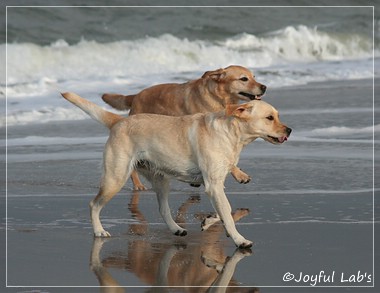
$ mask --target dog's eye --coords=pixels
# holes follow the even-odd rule
[[[271,121],[275,119],[274,118],[271,114],[270,116],[269,116],[265,118]]]
[[[245,82],[249,80],[248,79],[247,77],[243,77],[241,78],[240,79],[240,80]]]

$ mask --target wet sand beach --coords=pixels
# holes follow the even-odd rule
[[[373,146],[370,133],[359,131],[338,132],[334,138],[331,127],[343,125],[362,130],[372,120],[372,79],[309,84],[304,86],[270,90],[264,98],[279,110],[282,121],[294,129],[285,145],[276,146],[260,141],[253,142],[242,153],[239,167],[252,176],[252,181],[244,186],[227,177],[225,190],[234,211],[240,233],[255,243],[251,250],[237,250],[219,222],[201,233],[200,223],[213,209],[202,187],[196,188],[172,180],[172,190],[169,202],[177,221],[188,228],[188,236],[182,237],[171,235],[159,214],[155,195],[152,191],[134,192],[130,180],[123,189],[104,209],[101,216],[104,225],[113,236],[108,239],[93,239],[88,207],[88,203],[96,194],[101,172],[102,151],[108,131],[91,120],[56,122],[8,127],[7,252],[7,285],[26,288],[6,288],[10,292],[156,292],[152,286],[173,286],[165,292],[206,292],[211,285],[230,286],[225,292],[310,292],[335,292],[333,288],[309,288],[316,286],[373,286]],[[321,129],[321,135],[306,136],[308,129]],[[99,286],[135,286],[133,288],[95,288]],[[43,141],[35,145],[33,137],[44,137]],[[305,286],[305,288],[285,288],[285,286]],[[363,292],[358,289],[352,288],[351,292]],[[327,137],[323,130],[330,131]],[[369,288],[367,292],[376,292]]]

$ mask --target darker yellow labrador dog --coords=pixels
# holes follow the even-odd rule
[[[232,65],[228,67],[205,72],[201,78],[180,84],[176,83],[164,84],[156,85],[145,89],[136,95],[104,94],[102,97],[104,101],[113,107],[120,110],[130,110],[130,115],[142,113],[148,113],[175,116],[189,115],[197,113],[217,112],[225,109],[228,104],[237,104],[240,100],[247,101],[257,99],[261,99],[266,90],[266,86],[256,81],[253,73],[246,68],[241,66]],[[250,177],[235,166],[231,169],[231,173],[236,180],[241,183],[249,183]],[[136,190],[145,190],[144,186],[135,172],[132,172],[132,181]]]

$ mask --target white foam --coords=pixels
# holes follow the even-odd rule
[[[307,142],[332,143],[336,143],[365,144],[369,144],[378,143],[379,141],[373,139],[373,134],[380,133],[380,124],[372,126],[360,127],[332,126],[323,128],[319,128],[308,130],[296,130],[292,133],[291,137],[291,141],[294,142],[298,141]]]
[[[335,60],[365,58],[371,57],[372,49],[372,43],[368,38],[354,34],[330,34],[319,31],[316,27],[312,28],[302,25],[297,26],[290,26],[268,34],[262,37],[258,37],[245,33],[226,40],[223,44],[228,48],[236,49],[242,51],[255,51],[261,54],[259,59],[267,61],[268,65],[273,64],[273,59],[277,62],[286,61],[300,61]]]
[[[8,72],[8,84],[36,82],[46,78],[50,80],[94,79],[132,75],[143,75],[155,73],[182,72],[187,71],[208,70],[232,64],[243,64],[248,67],[257,68],[271,66],[275,64],[301,62],[361,59],[372,57],[372,44],[370,39],[354,34],[347,36],[329,34],[304,26],[287,27],[279,31],[260,37],[248,34],[243,34],[215,43],[203,40],[193,40],[183,39],[167,34],[155,38],[149,37],[132,41],[120,41],[109,43],[101,43],[83,40],[76,44],[70,45],[62,39],[48,46],[40,46],[32,43],[8,44],[8,54],[7,58]],[[1,45],[0,50],[4,52],[5,45]]]
[[[106,136],[92,137],[76,137],[72,138],[64,137],[54,137],[32,136],[28,136],[23,138],[18,138],[8,139],[6,142],[8,147],[23,146],[36,146],[59,145],[71,145],[92,144],[104,144],[108,138]],[[5,145],[5,140],[0,140],[0,145]]]
[[[6,117],[0,117],[0,127],[7,125],[23,125],[27,124],[31,122],[45,123],[51,121],[74,120],[81,120],[88,119],[87,115],[77,109],[71,109],[60,107],[55,108],[51,107],[43,107],[37,110],[32,109],[29,111],[18,111],[10,114]]]
[[[333,137],[341,136],[357,134],[371,134],[375,132],[380,132],[380,124],[377,125],[358,128],[339,126],[334,126],[323,128],[314,129],[309,132],[310,137],[311,136],[335,136]]]
[[[108,92],[135,93],[146,87],[159,83],[180,82],[198,78],[206,71],[234,64],[241,64],[256,72],[257,79],[272,88],[329,80],[373,78],[371,40],[359,35],[344,36],[324,33],[315,28],[299,26],[290,27],[262,36],[242,34],[216,42],[183,39],[167,34],[155,38],[147,37],[133,41],[129,40],[106,43],[83,40],[76,44],[69,44],[61,39],[48,46],[42,46],[30,43],[20,43],[8,44],[7,67],[7,88],[0,84],[0,98],[6,91],[8,104],[7,111],[7,122],[5,117],[0,117],[0,126],[47,122],[55,120],[71,120],[88,119],[87,116],[59,98],[59,92],[73,91],[99,104],[101,93]],[[5,44],[1,44],[0,54],[5,55]]]
[[[283,110],[281,111],[281,115],[310,115],[331,114],[346,114],[365,113],[370,114],[374,111],[376,112],[380,111],[380,110],[371,108],[369,107],[357,108],[347,107],[344,107],[340,108],[322,108],[300,109],[291,109]]]

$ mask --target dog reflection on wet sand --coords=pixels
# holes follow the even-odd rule
[[[91,255],[90,266],[99,281],[99,285],[104,287],[102,292],[124,292],[117,281],[113,278],[108,269],[120,269],[129,271],[136,275],[147,286],[166,286],[175,287],[184,286],[179,292],[215,292],[249,292],[259,292],[257,288],[250,288],[228,287],[226,286],[238,286],[238,282],[232,279],[236,267],[239,261],[245,257],[251,255],[250,249],[237,249],[230,258],[225,255],[223,244],[220,240],[220,236],[224,234],[223,224],[210,225],[208,231],[202,232],[200,240],[193,244],[187,243],[181,238],[173,244],[169,241],[159,241],[155,242],[145,237],[137,240],[129,240],[127,252],[115,252],[101,259],[100,255],[103,244],[113,241],[95,237]],[[135,193],[131,199],[129,208],[133,216],[139,222],[130,225],[128,235],[146,235],[149,226],[144,216],[138,208],[139,194]],[[190,206],[199,202],[199,197],[190,197],[178,210],[176,221],[184,224],[184,216]],[[238,221],[249,213],[249,209],[237,209],[233,214],[234,221]],[[205,215],[194,215],[197,219],[202,220]],[[114,286],[108,288],[106,286]]]

